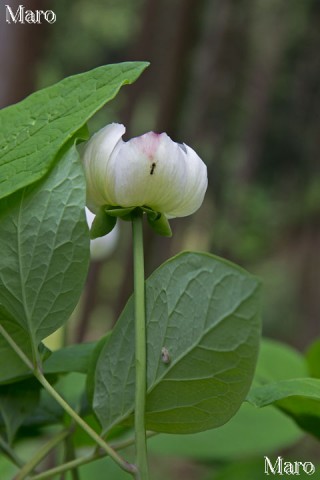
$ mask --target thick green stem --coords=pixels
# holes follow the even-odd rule
[[[0,332],[21,359],[32,371],[34,375],[46,390],[57,402],[64,410],[95,442],[99,446],[124,470],[137,478],[137,470],[136,466],[128,463],[101,438],[70,406],[51,385],[46,379],[40,370],[38,364],[35,368],[25,354],[4,328],[0,324]]]
[[[146,390],[146,381],[147,377],[146,360],[146,330],[145,307],[144,263],[142,214],[137,214],[132,217],[133,237],[134,280],[134,297],[135,319],[135,365],[136,373],[135,396],[135,428],[136,450],[136,462],[141,480],[149,480],[148,470],[147,447],[146,437],[145,418]]]

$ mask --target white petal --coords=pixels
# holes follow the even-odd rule
[[[107,187],[109,184],[113,184],[112,179],[108,178],[108,164],[112,153],[114,149],[119,142],[123,143],[121,138],[125,131],[124,125],[112,123],[103,128],[92,137],[86,146],[83,156],[83,162],[87,183],[87,203],[93,210],[95,206],[100,206],[106,204],[113,204],[113,199]]]
[[[89,229],[91,229],[92,224],[95,217],[94,213],[93,213],[88,209],[90,208],[85,207],[86,220],[88,225]]]
[[[187,171],[183,197],[179,205],[168,213],[168,217],[180,217],[189,215],[195,212],[202,204],[208,183],[207,174],[207,167],[201,159],[192,148],[184,144],[184,146],[186,153],[185,159]]]
[[[102,237],[100,237],[90,241],[90,255],[93,260],[102,260],[108,257],[114,250],[116,246],[118,241],[119,233],[118,225],[116,225],[112,231],[108,234]]]
[[[185,169],[183,153],[179,146],[164,133],[160,134],[150,132],[144,135],[117,146],[111,157],[110,167],[112,171],[112,176],[115,180],[115,192],[117,203],[124,206],[137,206],[146,205],[156,210],[163,212],[176,203],[184,183]]]

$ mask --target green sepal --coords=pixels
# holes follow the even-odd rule
[[[132,219],[132,212],[138,207],[129,207],[125,208],[119,207],[108,206],[103,209],[106,213],[106,214],[112,217],[118,217],[126,221],[131,221]]]
[[[112,231],[116,224],[117,220],[114,216],[110,216],[105,212],[104,208],[100,208],[93,221],[90,232],[90,237],[92,240],[106,235]]]
[[[162,236],[171,237],[172,233],[170,225],[165,215],[150,208],[146,206],[138,207],[126,207],[126,208],[110,206],[105,206],[104,211],[108,216],[113,217],[118,217],[126,221],[131,221],[135,213],[142,212],[147,215],[148,222],[152,229],[158,234]]]
[[[151,220],[156,220],[160,218],[161,214],[161,213],[154,210],[149,207],[145,206],[144,206],[140,208],[143,210],[142,211],[146,213]]]
[[[162,236],[169,237],[173,236],[172,235],[172,231],[168,220],[165,216],[164,214],[152,211],[150,212],[152,213],[147,213],[147,216],[148,222],[152,229],[158,234]]]

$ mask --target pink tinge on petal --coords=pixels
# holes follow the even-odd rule
[[[153,132],[149,132],[141,136],[137,137],[131,140],[135,142],[137,147],[150,161],[153,160],[158,148],[161,141],[161,137],[165,134],[160,134]]]

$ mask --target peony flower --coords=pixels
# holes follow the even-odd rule
[[[193,149],[186,145],[176,143],[170,139],[166,133],[159,134],[150,132],[125,142],[121,139],[126,130],[123,125],[113,123],[105,127],[95,134],[87,144],[83,154],[83,161],[85,174],[87,181],[87,203],[90,209],[95,212],[101,207],[105,206],[128,207],[148,207],[155,211],[163,214],[168,218],[188,216],[193,213],[201,206],[207,187],[207,167]]]

